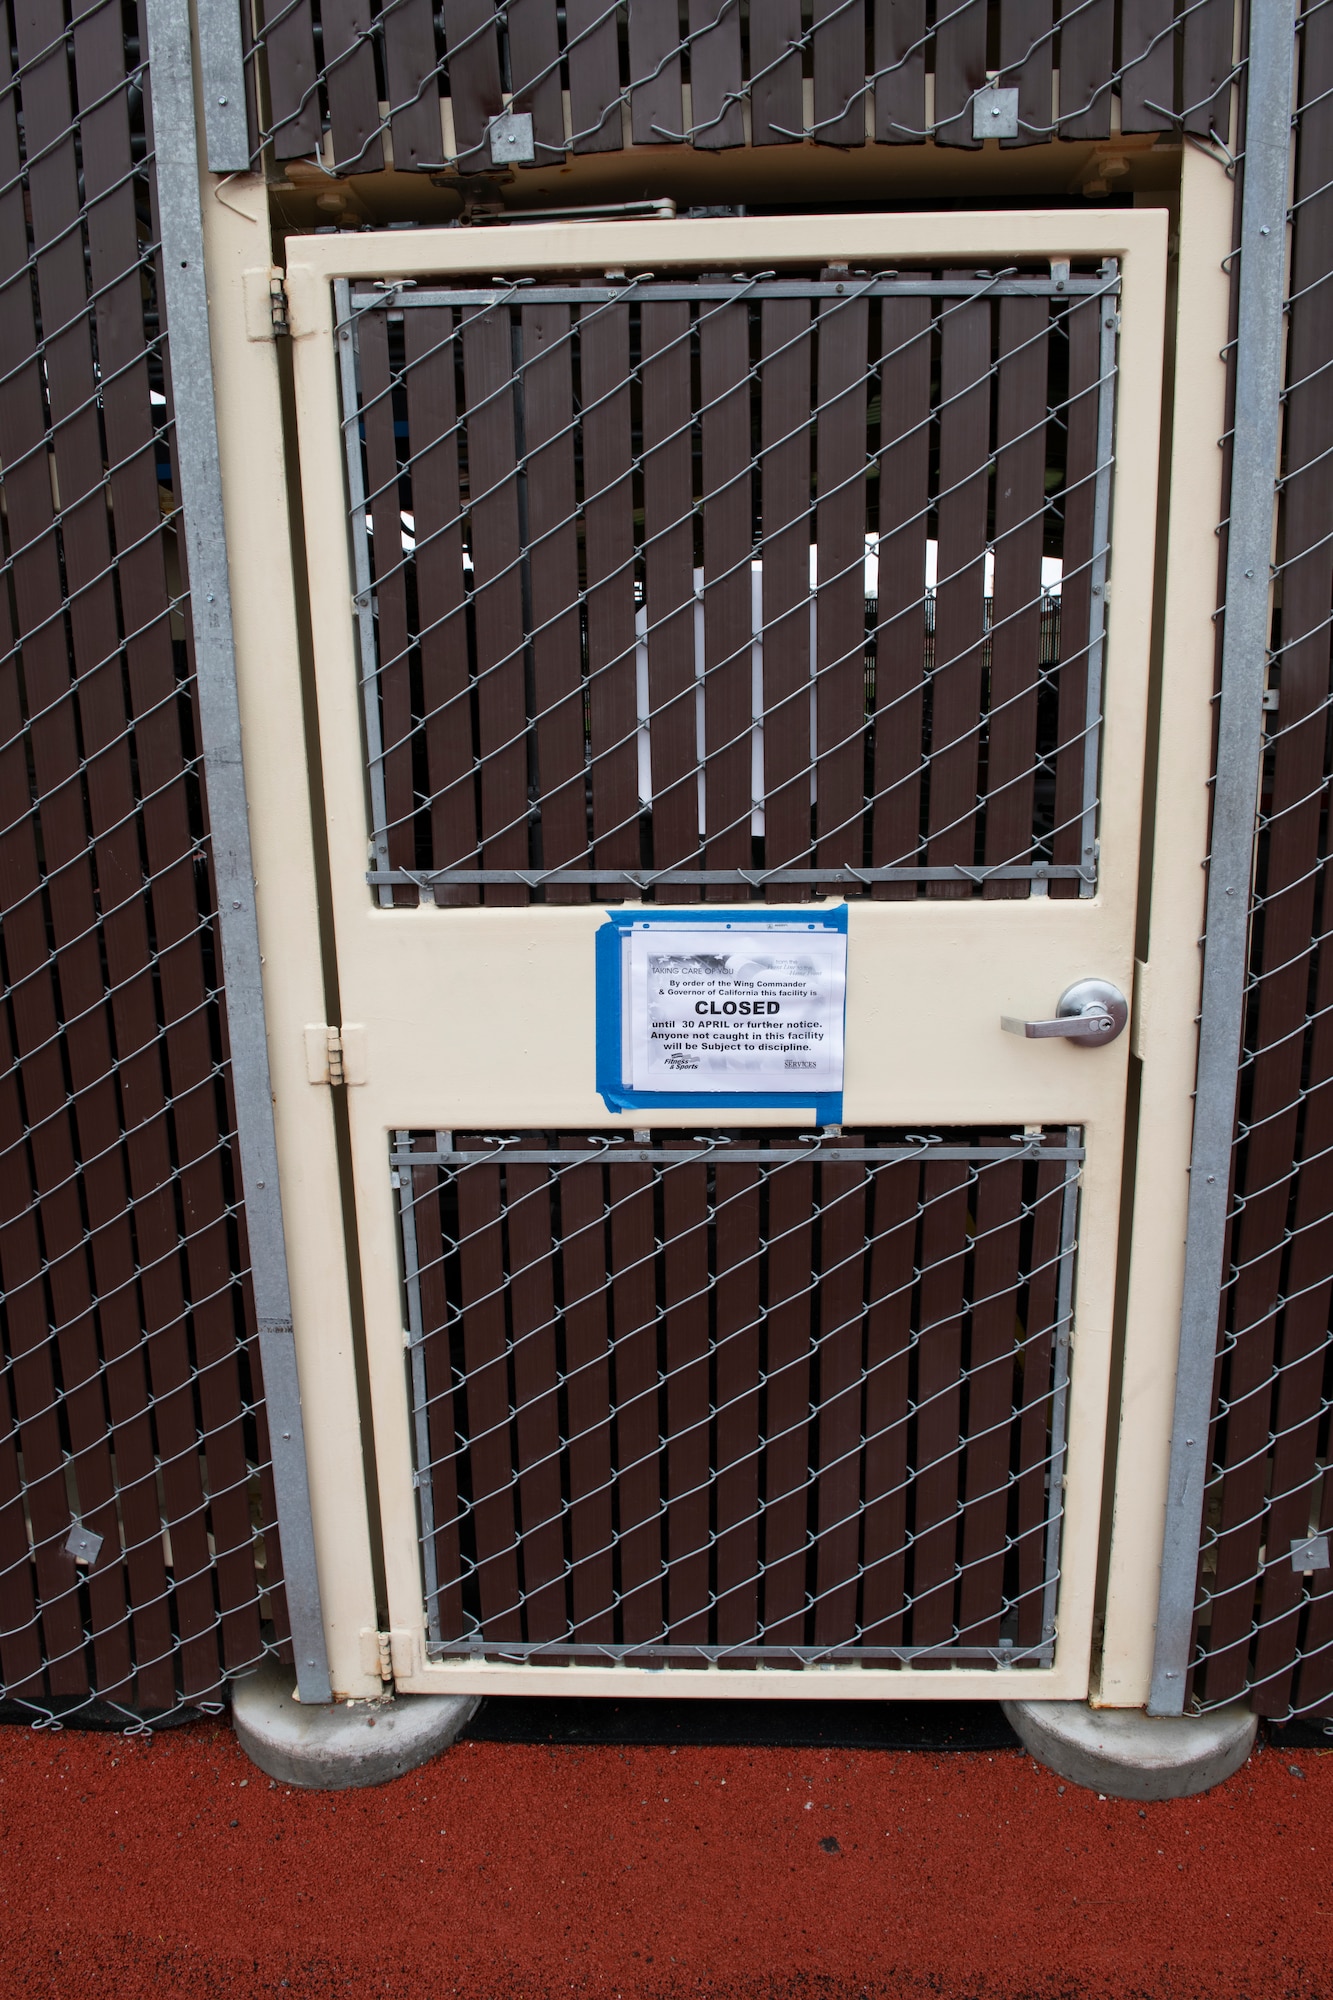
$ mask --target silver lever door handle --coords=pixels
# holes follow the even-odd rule
[[[1059,998],[1055,1019],[1030,1020],[1009,1016],[1001,1016],[1002,1030],[1027,1038],[1061,1038],[1082,1046],[1103,1046],[1115,1040],[1123,1030],[1128,1020],[1128,1005],[1122,993],[1106,980],[1090,979],[1072,984]]]

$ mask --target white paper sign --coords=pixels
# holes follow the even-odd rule
[[[646,1091],[782,1091],[804,1096],[841,1092],[843,1087],[846,934],[799,925],[683,926],[652,925],[630,931],[628,939],[626,1069],[630,1089]]]

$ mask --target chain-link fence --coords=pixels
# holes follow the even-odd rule
[[[870,1133],[396,1134],[391,1170],[400,1208],[429,1656],[729,1666],[961,1662],[994,1667],[1049,1666],[1055,1646],[1081,1133]]]
[[[333,172],[442,169],[465,175],[635,147],[784,147],[808,142],[845,148],[877,143],[977,146],[993,135],[1008,147],[1164,131],[1228,135],[1236,13],[1230,0],[1065,0],[1058,13],[1052,0],[812,0],[565,0],[441,0],[385,0],[377,8],[344,0],[266,0],[245,9],[252,149],[281,161],[317,155]]]
[[[612,283],[337,288],[374,860],[369,878],[385,903],[718,897],[1090,894],[1096,886],[1096,825],[1119,280],[1113,263],[1074,272],[1067,260],[1033,271],[774,274]]]
[[[71,1714],[130,1723],[220,1699],[227,1676],[285,1648],[285,1612],[238,1177],[181,538],[143,18],[131,0],[76,0],[74,5],[15,5],[5,13],[0,96],[0,461],[3,465],[3,590],[0,594],[0,887],[4,987],[0,1045],[0,1712],[45,1721]]]
[[[1331,766],[1329,749],[1333,475],[1333,15],[1326,0],[1315,0],[1298,16],[1294,191],[1287,293],[1287,347],[1275,598],[1253,886],[1251,942],[1228,1238],[1197,1612],[1195,1693],[1208,1707],[1242,1696],[1267,1716],[1333,1711],[1333,1482],[1328,1477],[1333,1381],[1330,1299],[1333,1294],[1333,969],[1326,898]]]

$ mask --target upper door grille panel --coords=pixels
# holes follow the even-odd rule
[[[814,276],[500,283],[484,288],[339,285],[337,299],[376,892],[383,903],[487,904],[633,899],[795,899],[832,892],[888,898],[1089,894],[1095,882],[1097,782],[1119,277],[1110,263],[1093,271],[867,274],[833,266]]]

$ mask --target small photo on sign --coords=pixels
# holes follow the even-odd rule
[[[636,1091],[789,1091],[804,1097],[842,1091],[846,957],[846,934],[774,928],[729,937],[715,926],[672,930],[655,925],[631,932],[628,940],[629,1086]]]

